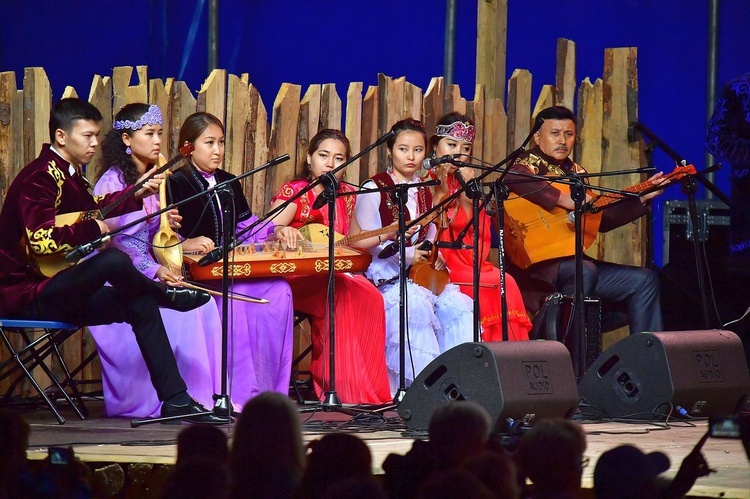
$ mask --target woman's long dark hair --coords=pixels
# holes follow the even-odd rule
[[[126,129],[118,130],[112,129],[105,137],[102,144],[102,161],[97,171],[97,178],[100,178],[106,170],[113,166],[119,169],[126,185],[134,185],[141,174],[139,173],[135,164],[130,155],[126,153],[126,146],[122,139],[122,134],[125,133],[132,137],[135,132],[134,130]],[[128,120],[134,122],[141,118],[149,109],[149,105],[141,103],[133,103],[125,106],[116,114],[115,121]]]
[[[187,117],[180,128],[178,143],[179,147],[183,147],[187,143],[193,144],[210,125],[216,125],[221,131],[225,135],[225,130],[221,120],[212,114],[205,112],[197,112]],[[194,167],[192,156],[187,156],[185,163],[186,166]]]

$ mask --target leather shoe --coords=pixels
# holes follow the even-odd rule
[[[191,398],[189,403],[185,404],[176,404],[165,402],[162,404],[161,413],[161,417],[180,416],[187,416],[182,419],[163,422],[163,424],[178,424],[183,420],[193,423],[202,424],[225,424],[230,422],[230,418],[225,416],[220,416],[215,414],[207,409],[195,400]],[[192,414],[199,414],[201,415],[189,416]]]
[[[199,307],[208,302],[211,298],[207,292],[200,290],[177,287],[173,287],[165,286],[164,292],[157,299],[159,306],[179,311],[188,311]]]

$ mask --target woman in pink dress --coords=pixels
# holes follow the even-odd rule
[[[379,404],[391,401],[385,361],[385,319],[383,299],[377,289],[363,276],[337,272],[334,285],[335,291],[334,313],[335,321],[335,390],[342,402]],[[313,352],[311,368],[316,394],[320,397],[330,389],[328,327],[327,320],[327,275],[292,277],[288,279],[292,289],[295,309],[310,316]],[[302,177],[283,184],[272,200],[272,209],[280,206],[315,179],[345,162],[351,155],[349,140],[339,130],[323,129],[311,139]],[[273,219],[276,224],[299,227],[312,223],[328,224],[328,206],[324,205],[319,209],[313,209],[313,203],[323,190],[323,185],[318,185],[290,204]],[[354,217],[355,196],[337,196],[334,231],[346,235],[355,235],[361,231]],[[342,182],[339,186],[339,194],[351,192],[356,189]]]
[[[491,244],[491,220],[485,211],[480,211],[480,240],[468,243],[480,250],[480,286],[479,291],[480,317],[483,341],[502,341],[502,319],[500,296],[500,276],[498,268],[487,261]],[[430,138],[429,147],[433,157],[461,154],[460,160],[467,162],[472,151],[475,129],[472,121],[464,115],[457,113],[450,113],[439,119],[435,134]],[[505,275],[508,316],[508,340],[528,340],[531,326],[518,285],[510,274]],[[473,249],[440,249],[449,270],[451,282],[457,283],[463,293],[473,297]],[[472,201],[462,193],[458,198],[448,205],[447,216],[450,226],[441,235],[441,240],[453,242],[472,219]],[[457,171],[466,181],[474,177],[474,170],[470,168],[459,168],[451,163],[438,165],[436,177],[442,182],[435,190],[432,203],[437,204],[444,198],[454,193],[461,187],[456,177]],[[472,237],[474,232],[472,227],[466,235]]]

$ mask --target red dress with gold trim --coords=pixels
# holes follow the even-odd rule
[[[335,320],[335,389],[342,403],[363,403],[380,404],[390,402],[391,398],[385,363],[385,315],[382,295],[364,276],[340,273],[335,274],[334,316]],[[288,281],[292,289],[295,310],[310,316],[313,349],[311,367],[312,376],[316,394],[320,397],[330,388],[328,327],[326,314],[327,302],[327,274],[318,276],[290,276]],[[316,211],[311,207],[317,195],[311,190],[296,200],[297,210],[294,218],[290,225],[297,228],[310,223],[328,224],[328,205]],[[344,234],[348,234],[350,222],[354,212],[355,196],[343,196],[336,199],[335,231]],[[309,184],[304,179],[285,183],[271,201],[287,200]],[[355,189],[345,184],[340,184],[339,192],[350,192]]]

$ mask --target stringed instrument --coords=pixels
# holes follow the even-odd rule
[[[334,246],[351,246],[354,242],[394,232],[398,230],[398,223],[394,222],[393,224],[377,229],[367,231],[363,231],[358,234],[346,236],[335,231],[333,232]],[[328,245],[330,231],[328,225],[317,223],[312,223],[300,227],[299,230],[303,237],[314,245]]]
[[[160,216],[160,227],[152,240],[154,257],[159,264],[165,267],[174,273],[181,274],[183,257],[181,242],[177,234],[170,225],[169,221],[168,212],[163,212]],[[159,205],[161,208],[168,206],[166,192],[167,181],[166,177],[160,185],[159,192]],[[166,171],[167,176],[172,172]],[[163,158],[160,154],[160,163]]]
[[[429,250],[430,254],[426,260],[412,264],[409,269],[409,278],[415,283],[429,290],[436,296],[440,295],[450,281],[450,276],[447,269],[437,270],[435,266],[438,254],[438,251],[430,241],[423,241],[417,248],[421,250]],[[441,234],[448,226],[447,215],[444,210],[437,215],[440,219],[440,223],[435,238],[436,242],[440,238]]]
[[[180,148],[180,153],[158,169],[153,175],[135,184],[128,195],[123,195],[102,209],[62,214],[55,216],[54,227],[60,227],[73,225],[80,222],[94,219],[103,220],[116,208],[147,183],[153,176],[167,171],[175,167],[179,162],[190,154],[195,149],[191,143]],[[65,250],[49,254],[41,254],[42,248],[36,248],[39,252],[35,251],[34,244],[24,237],[20,243],[30,265],[42,276],[51,277],[61,271],[76,264],[65,260]]]
[[[533,264],[551,259],[575,255],[575,225],[569,211],[560,207],[555,207],[550,211],[513,193],[505,203],[505,237],[504,241],[506,249],[513,263],[524,270]],[[602,216],[601,209],[616,201],[622,200],[624,196],[613,193],[594,194],[588,191],[594,197],[589,203],[594,211],[584,212],[582,223],[582,238],[584,251],[590,247],[598,233]],[[660,190],[688,175],[697,173],[693,165],[677,166],[674,171],[661,177],[668,181],[656,186],[647,181],[629,187],[624,191],[643,194],[648,190]],[[568,185],[561,184],[554,187],[569,194]]]

